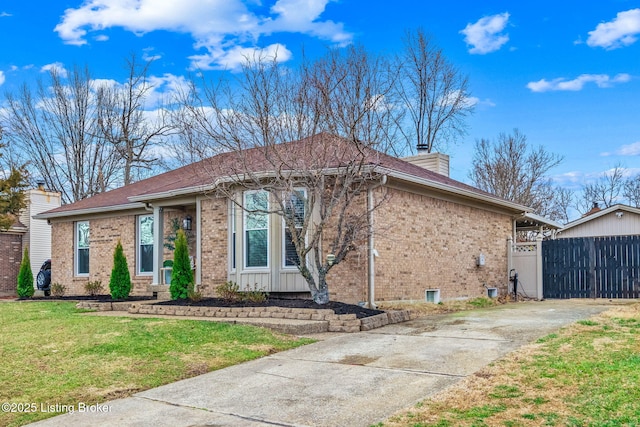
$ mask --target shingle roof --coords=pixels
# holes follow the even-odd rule
[[[65,212],[72,216],[75,212],[98,209],[114,210],[132,205],[131,197],[138,201],[155,194],[183,190],[187,192],[191,190],[195,193],[201,192],[203,186],[212,185],[217,179],[240,174],[244,171],[267,172],[277,167],[292,170],[299,168],[322,168],[343,166],[343,160],[349,158],[350,152],[357,149],[342,138],[326,133],[322,133],[303,139],[276,145],[268,149],[262,147],[245,150],[240,156],[237,152],[228,152],[164,173],[48,211],[42,216],[62,216]],[[432,171],[372,149],[359,147],[365,153],[364,162],[375,167],[417,178],[423,182],[436,184],[475,195],[479,198],[495,199],[496,203],[507,202],[481,190]]]

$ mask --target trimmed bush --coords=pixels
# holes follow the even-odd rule
[[[34,292],[34,278],[31,269],[29,255],[28,250],[26,247],[24,250],[22,261],[21,263],[17,280],[17,293],[19,297],[24,298],[33,296]]]
[[[97,280],[95,281],[91,281],[87,282],[84,286],[84,288],[88,295],[93,296],[99,295],[103,290],[102,282]]]
[[[185,234],[183,230],[178,230],[175,245],[174,259],[170,289],[171,297],[173,300],[178,299],[187,299],[190,291],[193,291],[194,280],[190,262],[188,246]]]
[[[60,297],[64,296],[66,292],[66,288],[65,286],[60,284],[61,283],[53,283],[51,286],[51,294],[56,297]]]
[[[114,252],[114,263],[109,284],[110,292],[113,299],[124,299],[128,297],[131,291],[132,286],[126,258],[124,254],[121,242],[119,239]]]

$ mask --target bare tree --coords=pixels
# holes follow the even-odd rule
[[[23,156],[33,170],[31,174],[42,179],[47,187],[61,192],[63,202],[68,203],[76,201],[106,190],[114,183],[118,165],[118,157],[100,134],[97,124],[97,115],[94,97],[94,86],[87,68],[82,69],[75,66],[67,81],[55,69],[50,72],[48,84],[39,81],[36,95],[25,83],[17,95],[6,93],[6,107],[1,118],[5,128],[5,137]]]
[[[559,202],[554,199],[557,193],[547,175],[550,170],[562,162],[562,156],[547,152],[543,147],[532,149],[527,143],[526,137],[515,128],[512,134],[500,134],[496,142],[483,139],[477,141],[470,177],[477,187],[503,198],[533,208],[536,213],[556,219],[562,219],[563,213],[557,209]]]
[[[584,214],[590,210],[596,203],[601,204],[606,208],[620,202],[620,196],[622,195],[625,183],[624,176],[624,167],[620,164],[616,164],[614,168],[604,173],[594,182],[583,185],[582,190],[582,197],[576,203],[577,210]]]
[[[327,274],[369,235],[368,213],[382,203],[382,196],[372,205],[367,206],[366,190],[380,175],[376,170],[378,150],[391,147],[394,135],[387,124],[396,122],[395,111],[389,104],[394,81],[388,78],[390,70],[384,60],[371,56],[361,48],[351,47],[345,51],[331,50],[317,61],[304,60],[298,69],[283,68],[276,60],[266,61],[262,58],[249,58],[241,73],[232,83],[225,81],[206,86],[203,97],[193,91],[182,98],[184,111],[189,115],[188,121],[196,134],[205,135],[226,155],[216,157],[206,167],[219,181],[217,192],[229,198],[244,209],[250,220],[259,223],[268,214],[277,214],[282,218],[287,235],[288,259],[295,264],[308,285],[314,300],[319,303],[328,303]]]
[[[153,153],[152,149],[171,133],[172,129],[166,117],[167,113],[162,106],[154,106],[155,113],[145,110],[149,92],[152,88],[148,81],[148,72],[151,62],[139,63],[135,55],[131,55],[126,62],[128,73],[127,79],[122,85],[116,84],[110,86],[104,85],[97,89],[97,106],[99,130],[107,141],[112,144],[123,164],[123,184],[128,185],[136,179],[136,172],[147,171],[159,163],[159,157]],[[147,116],[154,114],[154,119]]]
[[[453,140],[466,133],[465,117],[473,112],[474,106],[470,101],[468,79],[448,61],[443,52],[421,28],[414,32],[406,32],[404,39],[404,50],[398,57],[400,76],[398,80],[398,91],[408,114],[408,126],[406,126],[405,135],[409,144],[430,152],[443,144]]]
[[[629,178],[624,182],[623,195],[628,201],[630,205],[640,209],[640,174],[633,177]]]

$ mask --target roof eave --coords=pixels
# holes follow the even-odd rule
[[[73,216],[88,215],[100,213],[117,211],[121,211],[145,208],[145,203],[131,203],[112,206],[104,206],[57,212],[52,212],[50,213],[44,212],[33,216],[34,219],[53,219]]]
[[[640,215],[640,209],[625,205],[617,204],[601,210],[595,213],[580,218],[569,223],[564,226],[563,230],[566,230],[601,217],[613,212],[620,210]]]
[[[437,190],[454,194],[462,197],[471,199],[498,206],[510,211],[515,214],[525,214],[533,210],[529,207],[505,200],[492,196],[486,195],[445,184],[418,177],[417,176],[385,168],[379,170],[383,173],[401,180],[433,188]]]

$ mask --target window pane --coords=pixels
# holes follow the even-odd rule
[[[246,216],[245,229],[263,229],[268,227],[268,216],[267,212],[268,206],[268,201],[267,192],[263,191],[256,192],[249,192],[245,193],[245,204]]]
[[[89,274],[89,248],[83,249],[78,249],[77,254],[77,264],[78,274]]]
[[[142,273],[153,272],[153,245],[141,245],[140,248],[139,271]]]
[[[78,222],[77,225],[77,238],[78,248],[89,248],[89,222]]]
[[[285,256],[285,266],[297,266],[299,262],[299,258],[292,239],[291,234],[288,230],[285,230],[285,252],[284,250]]]
[[[89,222],[76,222],[76,274],[89,274],[89,242],[90,238],[89,233]]]
[[[292,214],[295,221],[296,227],[302,227],[304,222],[305,207],[305,203],[304,199],[299,198],[296,194],[292,194],[290,200],[289,199],[288,213]]]
[[[268,266],[267,251],[268,246],[267,237],[267,230],[246,230],[246,257],[247,267],[264,267]]]
[[[140,218],[139,232],[140,234],[140,245],[153,245],[154,241],[153,240],[153,216],[145,216]]]
[[[288,228],[292,220],[298,232],[297,235],[301,234],[305,216],[305,204],[306,192],[303,190],[297,190],[294,192],[290,193],[286,201],[285,210],[285,217],[283,223],[283,228],[284,232],[283,239],[283,254],[285,267],[296,267],[299,263],[299,259],[292,237],[291,233]],[[304,240],[304,236],[300,236],[303,240],[301,243],[304,245]]]

